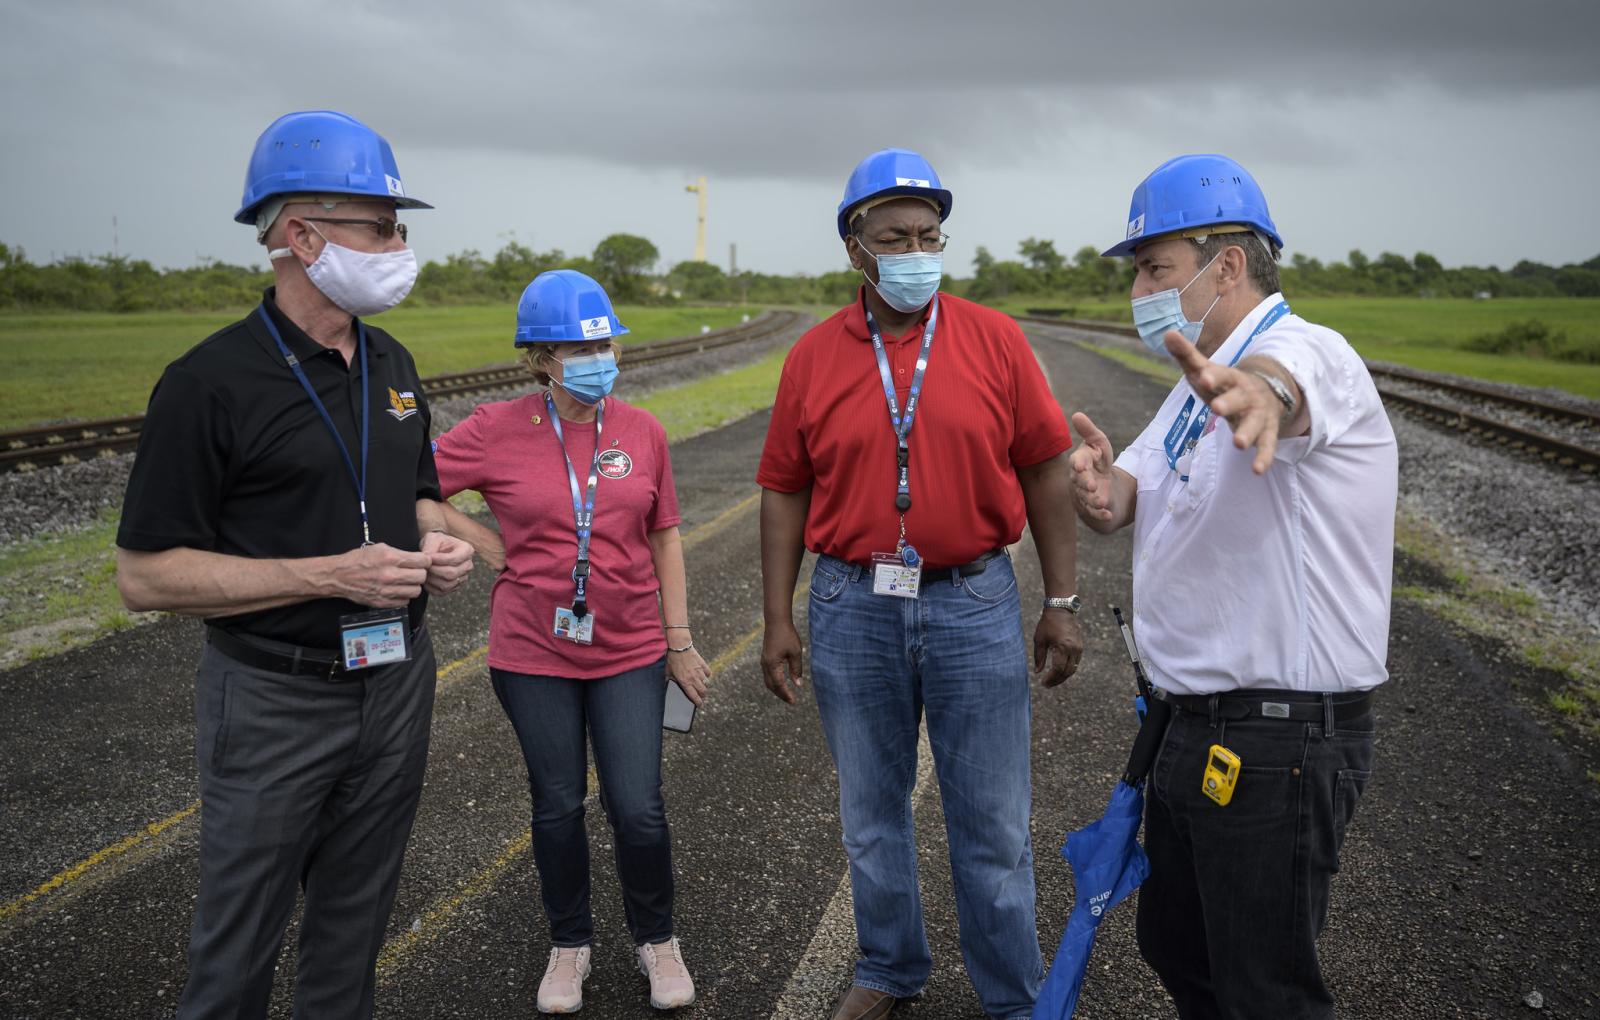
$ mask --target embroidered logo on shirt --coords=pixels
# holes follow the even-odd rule
[[[388,390],[390,407],[385,410],[397,420],[402,421],[417,413],[415,392],[409,391],[397,391],[391,386]]]
[[[631,459],[627,453],[619,449],[609,449],[600,454],[599,461],[599,473],[609,479],[618,480],[626,477],[631,473],[632,465]]]

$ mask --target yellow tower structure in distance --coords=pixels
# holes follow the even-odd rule
[[[705,263],[706,259],[706,223],[707,201],[707,185],[706,176],[698,176],[696,183],[686,185],[686,192],[698,193],[698,218],[696,240],[693,259],[697,262]]]

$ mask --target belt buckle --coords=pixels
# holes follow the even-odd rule
[[[323,678],[325,682],[332,683],[342,682],[339,676],[341,672],[341,659],[335,658],[329,662],[326,673]]]

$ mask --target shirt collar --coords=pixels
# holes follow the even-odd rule
[[[1228,364],[1235,354],[1250,336],[1262,319],[1275,307],[1284,300],[1281,293],[1276,292],[1263,299],[1244,317],[1227,338],[1211,356],[1210,360],[1222,364]]]
[[[845,309],[844,324],[845,330],[857,339],[870,342],[871,334],[866,322],[865,285],[861,285],[851,305]],[[905,341],[913,337],[920,337],[932,307],[931,300],[913,327],[901,337],[887,332],[883,333],[885,344],[892,344]]]
[[[292,353],[302,361],[314,358],[331,350],[313,339],[297,324],[290,319],[276,303],[276,286],[264,289],[262,303]],[[260,322],[258,314],[253,312],[250,317],[252,331],[262,345],[274,359],[281,360],[281,355],[272,339]],[[367,325],[368,358],[383,357],[388,353],[383,344],[375,341],[379,331]],[[353,370],[359,371],[359,364],[351,366]]]

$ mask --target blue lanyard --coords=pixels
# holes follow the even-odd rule
[[[1192,394],[1186,401],[1164,439],[1163,443],[1170,469],[1176,471],[1178,460],[1196,445],[1201,437],[1211,414],[1209,404],[1202,405],[1198,413],[1194,413],[1197,396]],[[1288,302],[1282,300],[1268,312],[1228,363],[1231,368],[1239,361],[1254,340],[1290,311]],[[1188,475],[1180,475],[1180,481],[1188,482]]]
[[[897,486],[896,507],[903,513],[911,507],[909,480],[909,438],[914,422],[914,415],[920,398],[923,380],[935,331],[938,311],[938,300],[935,296],[924,333],[903,418],[900,410],[881,333],[870,310],[866,310],[866,318],[897,444]]]
[[[361,450],[361,465],[359,474],[342,437],[325,406],[316,393],[297,357],[289,349],[264,304],[258,309],[269,333],[324,422],[346,464],[357,492],[361,519],[363,546],[372,545],[365,495],[368,459],[370,414],[369,399],[371,383],[368,373],[367,347],[364,323],[356,319],[362,382],[362,412],[360,438]]]
[[[595,449],[585,491],[580,492],[574,467],[567,452],[560,420],[551,395],[547,390],[545,400],[551,422],[565,461],[571,493],[577,534],[577,559],[573,572],[575,591],[572,613],[580,620],[587,615],[586,586],[590,572],[589,551],[603,427],[603,401],[596,409]]]

